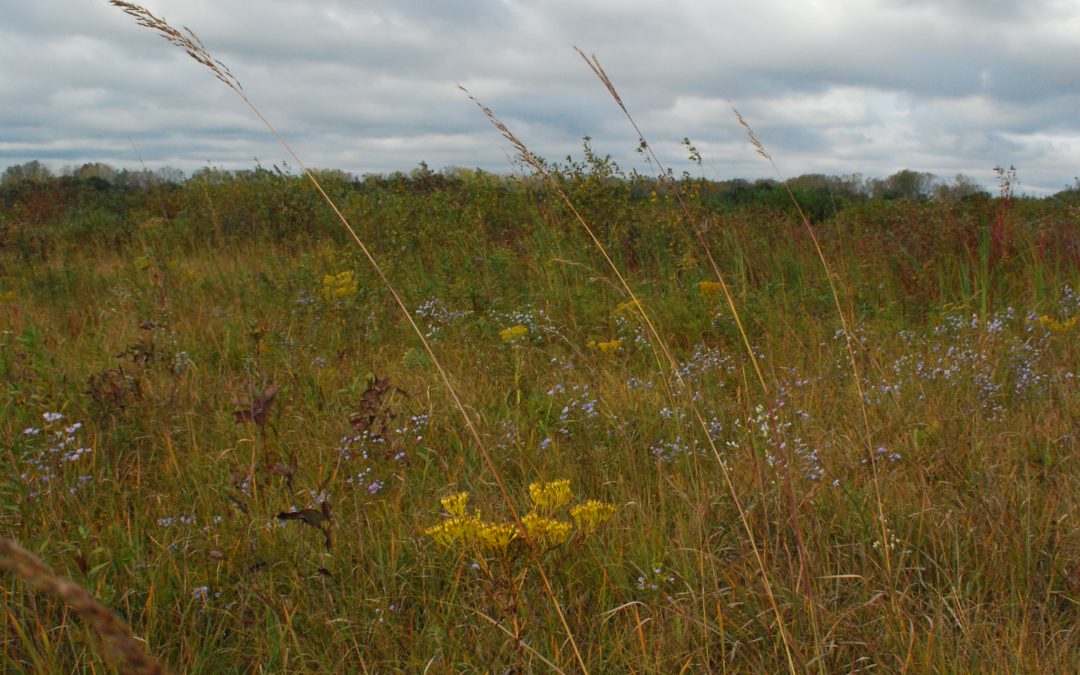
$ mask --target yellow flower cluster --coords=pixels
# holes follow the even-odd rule
[[[581,504],[575,506],[570,509],[570,514],[579,532],[584,536],[591,535],[603,524],[612,518],[616,512],[616,507],[612,504],[593,500],[589,500]]]
[[[425,534],[444,547],[473,548],[485,554],[505,557],[510,555],[514,541],[526,541],[541,552],[550,550],[568,542],[577,530],[578,537],[586,537],[593,534],[616,513],[616,506],[591,499],[569,509],[574,524],[555,518],[556,514],[566,508],[574,498],[568,479],[547,482],[538,482],[528,485],[533,509],[520,520],[524,530],[513,523],[499,523],[483,521],[478,513],[468,514],[468,492],[453,493],[440,500],[449,518],[425,530]]]
[[[598,342],[594,340],[589,341],[586,346],[591,349],[596,349],[605,354],[609,354],[617,352],[622,347],[622,341],[619,339],[613,339],[609,341]]]
[[[709,299],[717,296],[723,291],[723,283],[716,281],[702,281],[698,283],[699,294],[700,294],[702,298]]]
[[[622,303],[615,308],[612,313],[614,314],[618,314],[628,310],[635,309],[639,306],[639,302],[633,299]]]
[[[1044,314],[1037,319],[1037,323],[1052,332],[1057,333],[1066,333],[1075,328],[1080,320],[1080,315],[1074,316],[1067,320],[1063,321],[1059,321],[1052,317]]]
[[[468,498],[469,496],[467,492],[458,492],[450,495],[441,499],[441,503],[446,512],[452,516],[457,517],[465,517],[466,515]]]
[[[529,331],[527,327],[520,324],[519,324],[503,329],[498,333],[503,342],[512,343],[520,340],[527,336]]]
[[[486,552],[503,556],[508,552],[509,545],[520,535],[515,525],[504,523],[488,523],[480,522],[477,527],[475,536],[478,546]]]
[[[566,542],[573,530],[570,523],[543,516],[534,511],[522,517],[522,523],[529,539],[538,549],[545,550],[554,548]]]
[[[476,540],[476,534],[481,521],[475,516],[455,516],[425,530],[425,534],[433,538],[438,543],[447,547],[454,545],[472,545]]]
[[[352,271],[347,270],[336,274],[328,274],[323,277],[323,284],[322,291],[324,299],[328,302],[337,299],[343,299],[355,296],[358,290],[358,281]]]
[[[549,516],[569,504],[573,497],[568,478],[546,483],[533,483],[529,485],[530,496],[534,506],[534,511]]]

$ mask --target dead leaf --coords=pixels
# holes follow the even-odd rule
[[[261,427],[265,425],[267,414],[274,401],[277,394],[280,389],[279,385],[271,385],[265,389],[262,395],[253,400],[234,398],[234,404],[239,408],[233,412],[236,423],[252,422]]]
[[[322,501],[319,509],[304,508],[296,511],[282,512],[276,516],[281,520],[299,520],[310,526],[320,530],[324,537],[327,550],[332,548],[332,514],[330,504],[326,501]]]
[[[328,522],[329,518],[321,510],[307,508],[296,511],[282,512],[277,515],[278,519],[286,521],[293,520],[300,520],[309,525],[315,527],[320,527],[322,523]]]

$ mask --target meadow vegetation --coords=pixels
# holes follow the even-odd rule
[[[1077,535],[1075,505],[1078,223],[1075,189],[1041,202],[1015,198],[1015,170],[999,168],[1000,195],[992,199],[961,176],[950,186],[912,170],[872,182],[814,177],[742,188],[667,174],[596,58],[579,53],[635,129],[643,158],[659,180],[623,172],[585,140],[584,161],[550,164],[535,156],[491,110],[465,92],[515,151],[527,178],[461,171],[365,178],[309,170],[192,30],[178,30],[136,4],[110,3],[191,56],[240,97],[301,167],[236,173],[207,170],[182,183],[88,164],[58,181],[33,162],[0,179],[3,454],[1,566],[5,571],[0,637],[6,667],[41,672],[112,667],[128,672],[204,671],[675,672],[1076,670]],[[772,163],[765,146],[736,111],[754,149]]]
[[[576,671],[607,672],[844,671],[1077,671],[1080,584],[1078,335],[1080,327],[1080,202],[1071,191],[1043,201],[1003,194],[949,200],[847,199],[813,217],[852,337],[854,364],[819,256],[791,202],[720,199],[717,185],[685,176],[677,184],[732,294],[763,379],[759,381],[717,279],[669,183],[623,173],[587,148],[586,158],[550,170],[624,275],[677,362],[670,370],[636,307],[550,183],[466,171],[352,179],[324,173],[324,186],[385,269],[446,370],[483,437],[514,513],[397,306],[305,179],[286,170],[203,171],[183,182],[125,185],[78,178],[13,181],[0,190],[0,405],[2,531],[119,614],[148,652],[176,671]],[[66,672],[121,664],[63,603],[6,574],[0,582],[0,654],[6,670]]]

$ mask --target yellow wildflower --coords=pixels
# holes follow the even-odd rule
[[[527,336],[529,331],[527,327],[520,324],[519,324],[503,329],[498,333],[503,342],[511,343],[519,340]]]
[[[511,542],[518,537],[518,530],[514,525],[503,523],[486,523],[480,522],[476,530],[476,540],[482,550],[492,554],[505,555]]]
[[[469,545],[475,540],[480,523],[477,518],[468,516],[460,516],[451,518],[425,530],[425,534],[432,537],[439,544],[448,547],[454,544]]]
[[[707,299],[715,297],[719,295],[723,288],[723,283],[716,281],[702,281],[698,283],[699,293],[701,297]]]
[[[612,313],[617,314],[629,310],[638,308],[641,304],[636,300],[633,299],[622,303],[615,308]]]
[[[466,517],[467,500],[469,496],[467,492],[459,492],[448,496],[441,499],[441,503],[446,512],[452,516],[457,517]]]
[[[597,343],[597,347],[601,353],[607,354],[616,352],[622,347],[622,341],[618,339],[614,339],[609,341]]]
[[[12,290],[0,293],[0,302],[5,303],[14,303],[17,297],[16,292]]]
[[[617,511],[615,505],[595,500],[589,500],[571,508],[570,513],[579,532],[584,536],[588,536],[592,534],[604,523],[611,519]]]
[[[544,515],[550,515],[569,504],[573,497],[568,478],[546,483],[532,483],[529,487],[530,495],[536,511]]]
[[[544,550],[553,548],[563,543],[568,539],[572,529],[570,523],[564,522],[548,517],[542,516],[535,512],[531,512],[522,518],[522,523],[529,539],[535,546]]]
[[[1052,332],[1057,333],[1064,333],[1069,331],[1077,325],[1080,315],[1075,316],[1065,321],[1059,321],[1052,317],[1047,315],[1043,315],[1038,318],[1037,322],[1042,326]]]
[[[358,281],[351,270],[347,270],[337,274],[328,274],[323,277],[323,286],[322,291],[324,299],[328,302],[337,299],[343,299],[357,295],[358,289]]]

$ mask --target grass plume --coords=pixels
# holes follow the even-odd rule
[[[57,575],[36,557],[10,538],[0,538],[0,568],[16,575],[37,590],[56,597],[86,621],[102,639],[110,652],[119,657],[126,665],[124,671],[137,675],[163,675],[168,672],[160,663],[146,653],[141,643],[134,638],[128,625],[109,609],[101,604],[86,589],[70,580]]]

